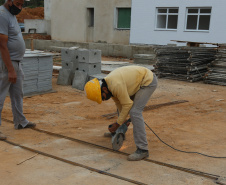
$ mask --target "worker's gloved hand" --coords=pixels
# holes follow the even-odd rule
[[[108,130],[112,133],[116,132],[116,130],[121,126],[116,122],[114,123],[109,125]]]

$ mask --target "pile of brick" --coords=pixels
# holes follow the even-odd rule
[[[62,48],[61,51],[62,69],[60,69],[58,78],[57,83],[59,85],[72,85],[72,87],[80,90],[84,90],[84,87],[87,81],[95,75],[97,74],[101,74],[101,51],[99,50],[91,50],[74,47],[70,48]]]

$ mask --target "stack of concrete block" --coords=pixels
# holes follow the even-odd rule
[[[78,56],[77,54],[78,62],[78,71],[76,71],[74,77],[72,87],[80,90],[84,90],[84,87],[86,83],[89,79],[89,76],[92,75],[101,73],[101,52],[102,51],[98,50],[79,49],[78,50]]]
[[[61,55],[62,69],[59,70],[59,74],[57,82],[57,84],[62,85],[71,85],[73,80],[74,74],[75,71],[78,70],[78,56],[77,49],[79,48],[62,48],[61,51]]]
[[[101,51],[99,50],[93,50],[83,49],[79,49],[78,55],[79,63],[79,70],[82,71],[86,72],[89,75],[97,74],[101,73]]]
[[[84,87],[89,78],[90,75],[99,74],[101,73],[101,52],[100,50],[96,50],[80,49],[74,47],[72,48],[64,48],[61,50],[62,64],[62,69],[60,69],[57,84],[62,85],[72,85],[72,87],[80,90],[84,90]]]
[[[52,55],[47,54],[43,53],[39,53],[35,54],[25,53],[24,58],[22,62],[22,67],[24,74],[24,80],[23,87],[24,95],[34,94],[39,93],[41,93],[52,90],[52,80],[53,62]]]

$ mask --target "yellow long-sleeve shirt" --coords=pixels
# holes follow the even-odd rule
[[[112,98],[114,101],[120,113],[117,122],[118,124],[122,124],[126,119],[133,104],[133,101],[129,98],[132,96],[143,86],[148,86],[153,80],[153,73],[148,69],[144,67],[136,66],[124,66],[126,67],[121,67],[116,69],[106,76],[105,79],[109,89],[113,96]]]

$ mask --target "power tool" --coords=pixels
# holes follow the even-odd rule
[[[122,124],[116,131],[115,133],[112,133],[112,146],[113,150],[117,150],[117,151],[122,147],[123,143],[123,142],[125,139],[125,134],[128,129],[128,126],[131,121],[130,117],[129,119]]]

